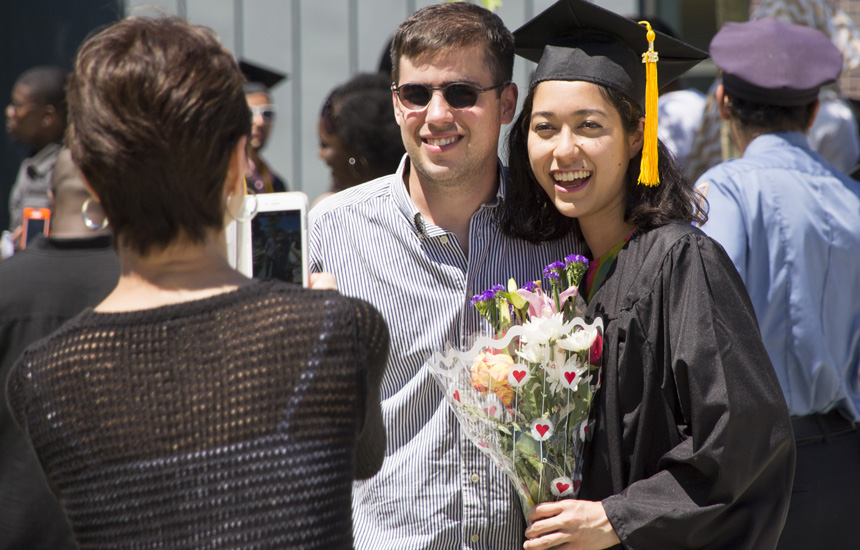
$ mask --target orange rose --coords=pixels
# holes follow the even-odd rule
[[[506,406],[510,405],[515,394],[508,381],[508,374],[514,363],[510,355],[502,354],[480,353],[475,359],[471,368],[471,380],[474,387],[484,395],[491,390]]]

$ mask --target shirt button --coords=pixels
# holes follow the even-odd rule
[[[478,474],[477,473],[473,473],[470,477],[470,481],[477,484],[480,480],[480,478]]]
[[[473,534],[471,537],[471,542],[473,542],[474,543],[479,541],[480,537],[478,534]]]
[[[440,242],[442,245],[446,245],[448,242],[448,238],[446,235],[442,235],[440,238]]]

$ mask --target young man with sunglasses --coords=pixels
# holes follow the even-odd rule
[[[570,238],[538,246],[503,236],[496,220],[508,181],[497,156],[500,127],[513,119],[518,89],[511,83],[514,38],[496,15],[471,3],[442,3],[417,11],[398,28],[392,46],[394,111],[407,153],[395,173],[326,198],[311,214],[310,251],[311,270],[334,273],[341,293],[369,300],[384,314],[391,334],[391,352],[382,385],[383,414],[386,422],[387,454],[379,475],[354,486],[353,501],[355,544],[357,549],[443,549],[460,548],[505,550],[523,547],[523,513],[507,479],[461,432],[425,362],[448,343],[466,349],[478,334],[492,330],[469,304],[470,297],[513,277],[520,282],[537,279],[547,264],[584,249]]]

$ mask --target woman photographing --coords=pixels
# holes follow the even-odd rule
[[[128,18],[101,31],[81,46],[69,86],[70,124],[68,139],[72,155],[112,229],[122,265],[120,280],[110,296],[25,352],[9,378],[8,393],[13,414],[31,440],[52,488],[62,504],[80,548],[351,548],[351,481],[373,475],[381,466],[384,444],[378,389],[387,354],[388,334],[382,318],[369,304],[327,291],[307,290],[277,282],[249,280],[229,266],[224,228],[243,210],[246,149],[252,119],[242,88],[243,78],[233,58],[210,30],[175,19]],[[102,224],[92,204],[83,213],[94,227]]]

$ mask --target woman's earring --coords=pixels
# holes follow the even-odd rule
[[[244,194],[243,202],[238,215],[234,215],[230,210],[230,202],[233,194],[228,194],[225,207],[229,215],[238,222],[249,222],[256,216],[258,208],[258,203],[256,194],[252,192],[249,194]],[[245,212],[249,212],[244,216],[240,215]]]
[[[103,220],[102,220],[101,224],[94,222],[88,211],[91,204],[93,203],[100,204],[91,197],[85,200],[82,206],[81,212],[83,221],[87,228],[93,231],[97,231],[105,229],[109,225],[109,221],[102,211]]]
[[[350,171],[354,178],[358,180],[364,180],[365,178],[363,174],[358,169],[358,165],[362,166],[362,171],[366,172],[368,167],[368,163],[366,159],[362,156],[357,159],[354,157],[350,157],[348,160],[348,167]]]

